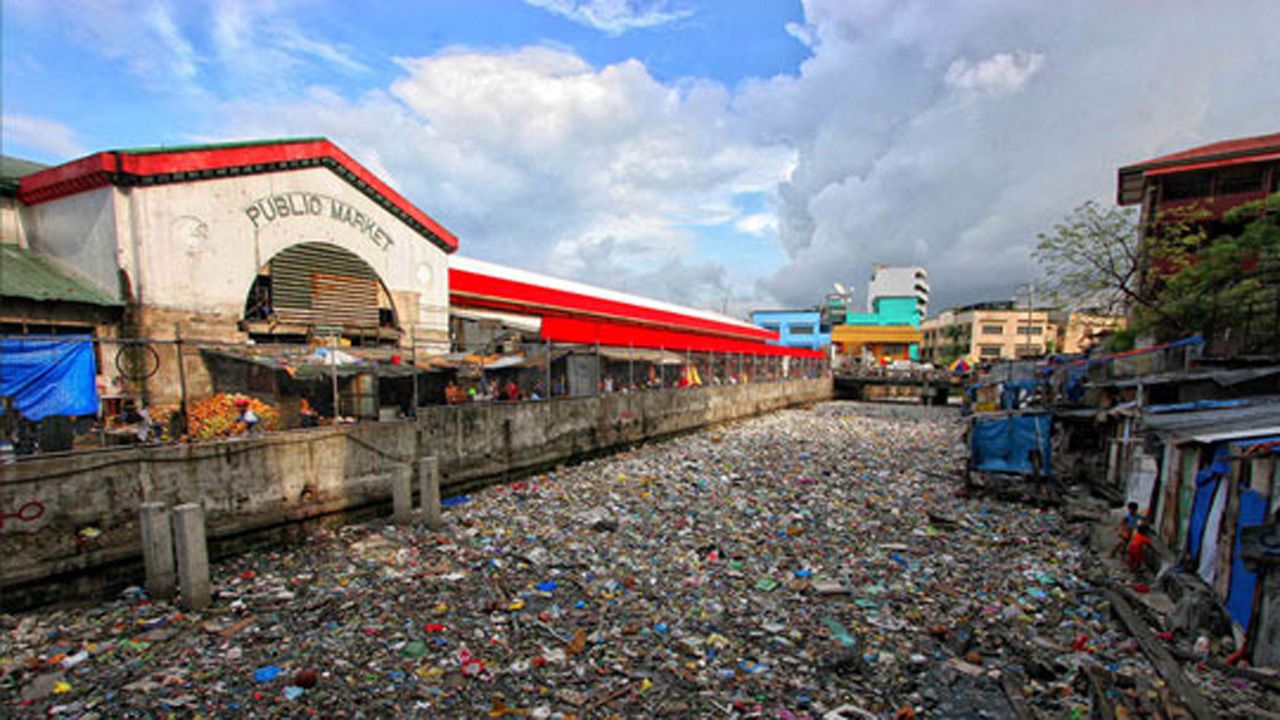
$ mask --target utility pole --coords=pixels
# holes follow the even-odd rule
[[[1027,283],[1028,293],[1028,323],[1026,331],[1026,344],[1029,349],[1031,347],[1032,327],[1034,320],[1034,281]]]

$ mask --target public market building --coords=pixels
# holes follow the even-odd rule
[[[447,229],[327,139],[307,138],[223,144],[105,151],[51,168],[6,158],[0,208],[0,291],[5,335],[78,335],[114,341],[96,346],[98,373],[124,376],[126,382],[105,392],[144,396],[148,405],[175,405],[225,390],[215,375],[239,363],[243,380],[232,391],[268,394],[342,352],[342,395],[330,412],[361,417],[379,417],[378,382],[441,368],[425,360],[455,351],[450,322],[451,303],[461,318],[498,313],[532,328],[534,341],[593,345],[615,355],[618,350],[807,357],[818,354],[764,344],[777,334],[725,316],[476,261],[450,262],[459,240]],[[360,369],[375,355],[385,371]],[[320,356],[314,350],[328,346],[335,355]],[[279,381],[257,376],[286,373]]]

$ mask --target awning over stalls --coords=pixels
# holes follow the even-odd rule
[[[428,361],[433,368],[441,370],[480,369],[488,371],[515,368],[546,368],[545,353],[528,355],[522,354],[497,354],[484,356],[462,353],[450,353],[450,354],[432,357]],[[571,353],[566,350],[552,350],[552,359],[557,359]]]
[[[626,348],[603,346],[599,351],[601,356],[609,360],[620,362],[640,362],[670,366],[684,365],[688,359],[685,355],[669,351],[647,349],[643,348]]]
[[[411,377],[414,373],[414,368],[402,362],[393,362],[391,358],[373,357],[361,357],[352,354],[345,349],[330,356],[327,348],[309,348],[265,348],[252,352],[240,352],[210,348],[201,348],[201,354],[209,357],[235,361],[285,373],[294,379],[306,381],[328,378],[335,374],[342,378],[363,374],[376,374],[384,378]],[[438,371],[428,365],[417,369],[421,372]],[[304,355],[299,351],[310,351]]]
[[[541,318],[533,315],[525,315],[473,308],[455,308],[450,308],[450,317],[458,318],[480,322],[487,321],[496,322],[505,327],[534,334],[541,333]]]

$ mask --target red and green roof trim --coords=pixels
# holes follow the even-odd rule
[[[454,235],[324,137],[104,151],[58,166],[23,176],[19,182],[18,197],[24,204],[35,205],[108,185],[140,187],[320,167],[326,167],[445,252],[455,252],[459,242]]]
[[[1118,203],[1131,204],[1140,201],[1140,185],[1142,178],[1180,172],[1210,169],[1243,164],[1280,160],[1280,133],[1220,141],[1122,167],[1118,170]]]

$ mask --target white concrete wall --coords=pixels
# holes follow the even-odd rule
[[[114,198],[116,191],[113,187],[104,187],[21,209],[28,245],[64,268],[89,281],[116,299],[120,299],[116,206]]]
[[[868,286],[867,299],[867,312],[873,311],[875,299],[882,297],[916,297],[921,306],[921,316],[927,315],[928,292],[921,293],[915,289],[917,272],[924,273],[924,282],[927,283],[927,273],[921,266],[875,266],[873,270],[872,278]]]
[[[220,314],[237,321],[242,315],[246,296],[258,270],[282,249],[303,242],[329,242],[351,251],[371,265],[391,293],[419,293],[419,309],[397,307],[400,323],[406,330],[412,324],[447,333],[447,254],[325,167],[300,170],[118,190],[116,210],[123,220],[119,240],[138,299],[145,305],[168,309],[189,309]],[[273,220],[250,210],[257,202],[292,193],[306,193],[320,197],[320,214],[280,214]],[[385,234],[372,234],[330,216],[333,198],[370,218]],[[295,208],[303,202],[304,196],[294,194]],[[136,236],[137,251],[130,247]]]

